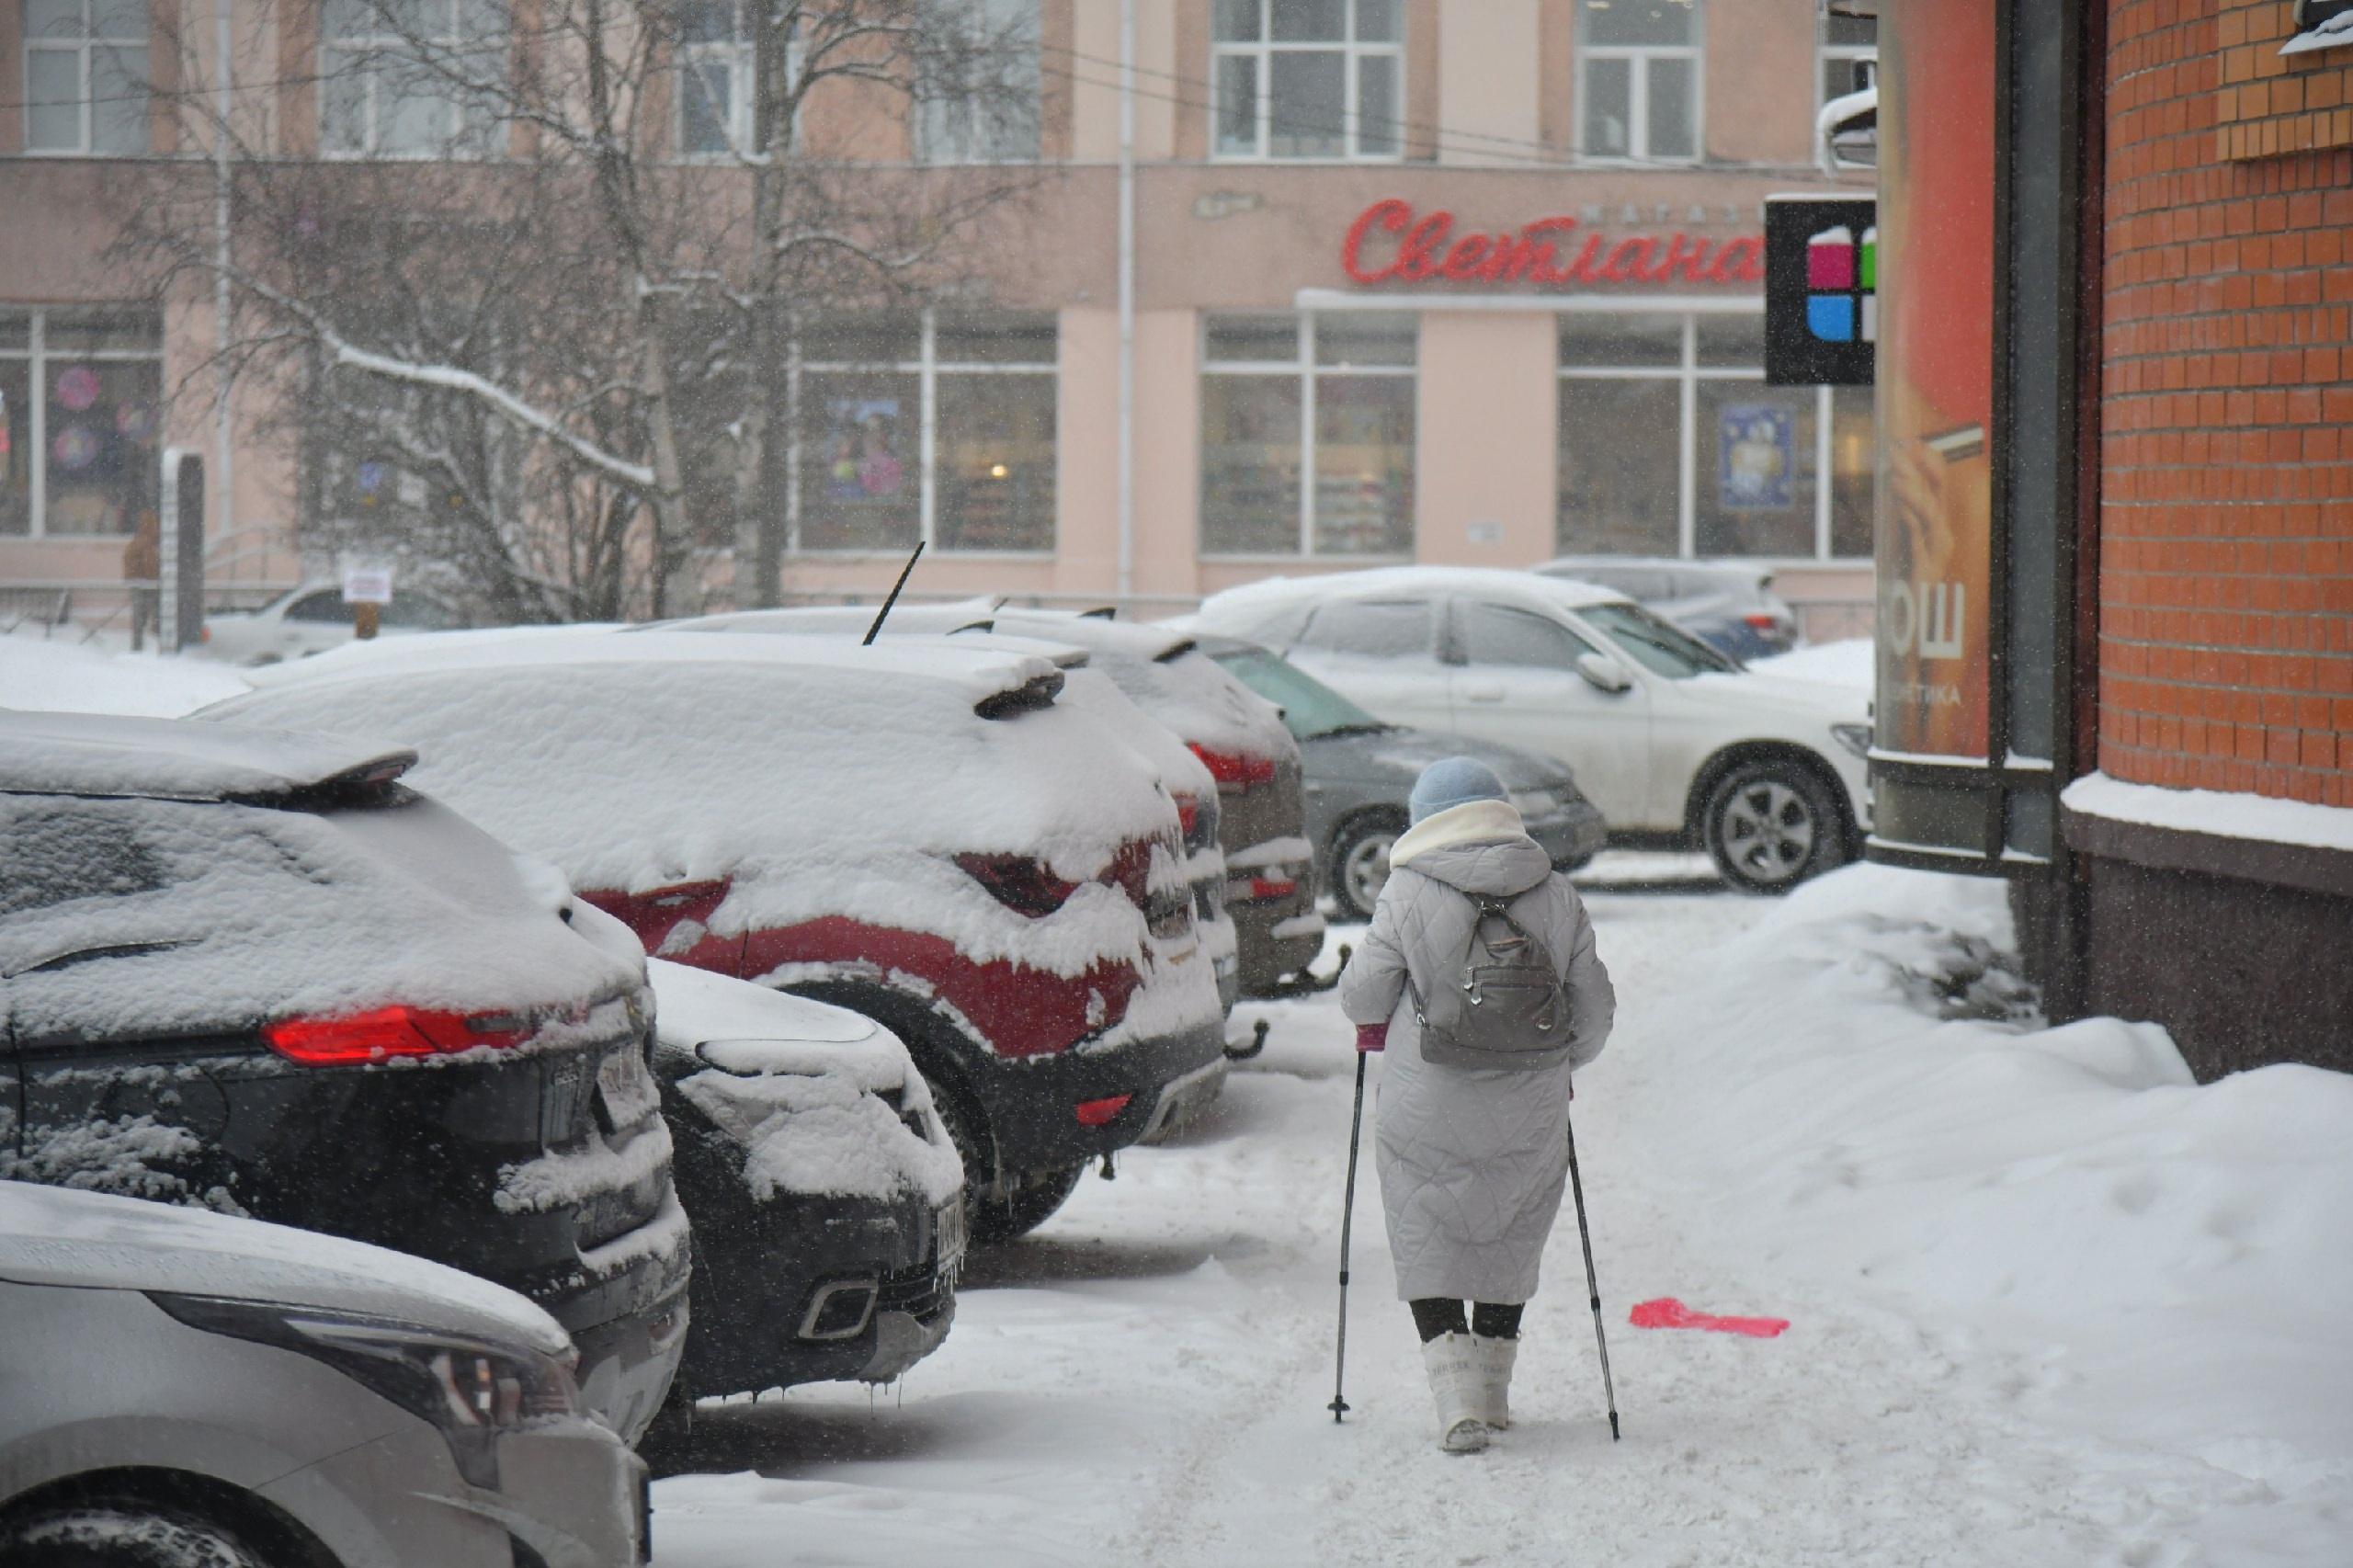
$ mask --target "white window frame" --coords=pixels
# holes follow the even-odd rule
[[[1601,165],[1698,165],[1705,161],[1707,82],[1705,0],[1691,0],[1693,42],[1680,45],[1628,45],[1591,44],[1586,41],[1587,11],[1578,6],[1575,43],[1575,158],[1580,163]],[[1688,61],[1692,69],[1692,152],[1688,155],[1655,155],[1649,150],[1649,81],[1651,62],[1670,60]],[[1593,152],[1585,145],[1590,64],[1612,60],[1629,62],[1628,149],[1623,153]]]
[[[1697,360],[1698,312],[1685,311],[1682,314],[1681,347],[1677,363],[1643,366],[1557,366],[1561,380],[1673,381],[1677,384],[1680,429],[1677,437],[1677,559],[1708,562],[1726,557],[1701,556],[1696,551],[1698,426],[1698,384],[1703,381],[1764,383],[1764,369],[1759,366],[1700,365]],[[1798,567],[1833,563],[1842,565],[1869,564],[1870,556],[1842,557],[1832,554],[1834,425],[1833,388],[1816,386],[1813,546],[1811,554],[1763,558],[1772,564]],[[1672,312],[1643,309],[1637,300],[1617,313],[1656,314]],[[1555,517],[1559,506],[1556,434]],[[1746,308],[1710,313],[1747,314]],[[1753,301],[1755,312],[1762,315],[1763,301]]]
[[[1827,89],[1827,67],[1835,62],[1851,64],[1859,61],[1877,65],[1878,43],[1831,42],[1828,36],[1828,17],[1824,16],[1818,29],[1814,69],[1816,96],[1813,106],[1817,112],[1833,98],[1857,90],[1849,84],[1834,94]]]
[[[132,152],[100,150],[94,146],[96,101],[93,82],[94,59],[100,51],[136,50],[153,62],[152,37],[99,37],[95,34],[94,0],[80,0],[82,19],[81,31],[72,40],[22,38],[20,81],[23,87],[23,151],[27,156],[79,157],[131,157],[147,155],[153,149],[152,126],[147,144]],[[79,117],[76,144],[71,147],[37,147],[32,141],[33,112],[32,65],[35,54],[71,54],[75,56]],[[153,90],[146,93],[152,115]]]
[[[1060,400],[1059,365],[1052,362],[1018,361],[985,362],[938,359],[938,312],[927,308],[920,312],[918,357],[911,360],[862,362],[803,358],[797,336],[791,347],[787,371],[790,405],[801,409],[803,376],[813,372],[914,374],[918,377],[918,535],[928,557],[979,561],[1051,561],[1058,555],[1060,517],[1055,518],[1054,536],[1046,546],[1034,550],[942,550],[937,543],[938,390],[940,376],[1044,376],[1053,381]],[[868,557],[880,553],[896,553],[896,546],[803,547],[801,540],[801,472],[805,419],[795,418],[787,447],[787,554],[820,558]],[[1058,470],[1061,455],[1058,431],[1055,458]],[[1058,351],[1062,326],[1055,321]]]
[[[26,347],[0,346],[0,361],[28,364],[28,415],[27,426],[30,458],[28,483],[28,531],[22,535],[0,535],[0,541],[51,538],[80,542],[124,539],[131,536],[71,532],[51,536],[47,533],[48,450],[47,419],[49,360],[46,334],[49,311],[36,307],[5,306],[6,314],[29,316]],[[164,356],[159,326],[153,349],[100,349],[78,352],[69,357],[76,362],[154,362],[160,368]]]
[[[476,153],[466,147],[465,103],[453,94],[449,103],[452,121],[439,145],[421,150],[388,149],[383,146],[383,107],[378,102],[382,73],[378,61],[399,58],[410,41],[396,33],[376,32],[337,35],[327,32],[323,22],[318,43],[321,157],[327,159],[390,161],[488,161],[494,157],[499,128],[494,120],[485,132],[485,151]],[[325,99],[336,74],[327,65],[331,51],[360,57],[352,69],[365,69],[365,107],[362,111],[363,146],[354,149],[328,149]],[[453,51],[495,43],[511,51],[511,37],[470,39],[461,29],[466,0],[432,0],[447,18],[447,29],[423,40],[436,49]]]
[[[953,146],[934,145],[935,117],[946,111],[948,100],[927,100],[910,105],[910,146],[915,164],[942,166],[1014,165],[1034,164],[1042,160],[1043,16],[1040,0],[1008,0],[1024,10],[1022,20],[1029,30],[1030,59],[1028,85],[1033,94],[1032,143],[1025,153],[1013,156],[997,156],[983,147],[987,128],[975,126],[968,107],[960,116]],[[983,29],[998,24],[1001,19],[986,14],[991,0],[961,0],[964,5],[979,14]]]
[[[745,0],[730,0],[731,37],[726,40],[679,41],[673,80],[676,85],[672,119],[673,145],[680,161],[698,162],[738,158],[754,152],[754,115],[756,84],[756,49],[745,26]],[[715,59],[727,65],[729,98],[725,131],[731,144],[725,148],[689,148],[687,144],[687,94],[699,90],[697,65]],[[789,52],[788,70],[798,70],[798,41]]]
[[[1299,377],[1302,381],[1300,418],[1301,484],[1298,549],[1294,551],[1210,551],[1199,547],[1206,517],[1196,518],[1197,557],[1203,562],[1254,562],[1314,560],[1378,564],[1415,560],[1414,544],[1397,554],[1316,551],[1316,530],[1318,376],[1384,376],[1412,380],[1419,376],[1419,324],[1416,319],[1415,362],[1408,365],[1318,365],[1317,360],[1317,324],[1322,316],[1334,312],[1203,312],[1198,324],[1201,381],[1213,376]],[[1296,328],[1297,354],[1290,360],[1211,360],[1208,353],[1209,323],[1212,314],[1222,320],[1245,317],[1292,322]],[[1416,449],[1420,435],[1417,407],[1415,434]],[[1418,517],[1412,530],[1418,540]]]
[[[1336,40],[1276,41],[1272,36],[1272,10],[1278,0],[1259,0],[1259,28],[1256,41],[1227,42],[1215,39],[1215,6],[1211,10],[1211,51],[1208,85],[1208,134],[1212,163],[1336,164],[1342,163],[1387,164],[1404,162],[1406,141],[1406,54],[1404,38],[1409,6],[1399,0],[1399,37],[1392,40],[1359,40],[1356,38],[1358,0],[1346,0],[1345,38]],[[1273,57],[1279,53],[1337,52],[1344,56],[1344,123],[1347,150],[1335,156],[1278,155],[1270,153]],[[1221,62],[1230,57],[1255,60],[1256,101],[1255,152],[1230,152],[1219,148]],[[1367,57],[1392,60],[1398,120],[1392,125],[1390,149],[1368,153],[1360,151],[1362,137],[1358,63]]]

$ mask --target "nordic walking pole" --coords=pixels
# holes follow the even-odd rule
[[[1358,1056],[1351,1134],[1346,1184],[1339,1273],[1339,1304],[1335,1395],[1329,1406],[1339,1424],[1349,1408],[1341,1392],[1344,1377],[1348,1270],[1353,1213],[1353,1198],[1358,1165],[1367,1067],[1367,1055],[1360,1051]]]
[[[1574,1144],[1573,1121],[1567,1123],[1568,1162],[1579,1227],[1602,1373],[1613,1442],[1620,1439],[1620,1419],[1615,1404],[1599,1294]]]

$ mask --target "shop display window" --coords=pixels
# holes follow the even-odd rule
[[[161,328],[152,312],[135,310],[0,310],[0,535],[121,537],[132,533],[157,504],[162,395]]]

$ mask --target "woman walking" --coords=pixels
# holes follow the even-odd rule
[[[1566,1128],[1572,1074],[1599,1054],[1614,1019],[1614,994],[1580,897],[1529,835],[1498,778],[1481,763],[1456,756],[1427,767],[1410,795],[1411,827],[1397,842],[1370,928],[1339,983],[1343,1010],[1358,1028],[1358,1050],[1388,1050],[1376,1117],[1375,1158],[1401,1299],[1409,1304],[1421,1338],[1445,1449],[1477,1452],[1508,1422],[1507,1394],[1523,1307],[1536,1290],[1541,1255],[1561,1202],[1567,1169]]]

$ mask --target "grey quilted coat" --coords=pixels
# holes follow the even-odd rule
[[[1572,1073],[1598,1056],[1611,1027],[1616,999],[1582,901],[1504,801],[1480,801],[1436,813],[1400,838],[1370,926],[1339,982],[1343,1010],[1356,1024],[1389,1023],[1376,1119],[1375,1159],[1401,1300],[1451,1298],[1499,1303],[1524,1303],[1536,1290],[1541,1255],[1559,1208],[1566,1175],[1565,1131]],[[1408,968],[1426,995],[1432,977],[1459,961],[1470,939],[1473,907],[1463,892],[1510,897],[1540,890],[1514,905],[1514,915],[1546,943],[1563,973],[1572,1009],[1571,1047],[1563,1062],[1536,1070],[1457,1068],[1427,1063],[1404,982]]]

